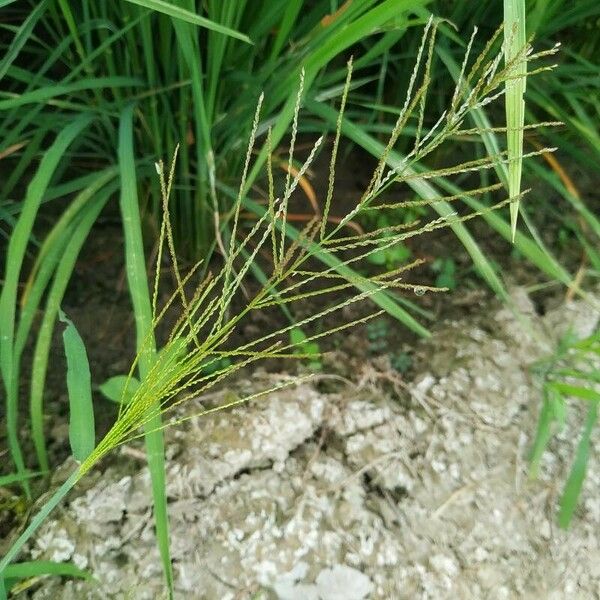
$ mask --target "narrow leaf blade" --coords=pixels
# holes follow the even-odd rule
[[[564,528],[568,527],[572,519],[579,497],[585,477],[590,448],[590,442],[591,434],[596,423],[598,414],[598,403],[593,403],[589,409],[583,433],[578,446],[576,457],[574,462],[562,496],[560,502],[560,509],[558,518],[560,527]]]
[[[125,0],[131,3],[156,11],[180,20],[212,30],[248,43],[252,43],[248,36],[209,19],[200,16],[195,13],[170,3],[163,0]]]
[[[91,454],[95,446],[95,429],[92,399],[91,379],[88,359],[84,343],[73,323],[67,317],[61,310],[59,319],[68,325],[63,333],[63,339],[67,365],[67,382],[69,401],[69,436],[72,452],[75,459],[82,463]]]

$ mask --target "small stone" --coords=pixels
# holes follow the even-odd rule
[[[330,568],[322,570],[317,577],[316,584],[320,600],[361,600],[367,597],[373,588],[373,584],[369,577],[355,569],[344,565],[338,564]]]

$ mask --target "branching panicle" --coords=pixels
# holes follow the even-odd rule
[[[168,214],[168,199],[171,194],[175,159],[167,180],[162,163],[157,165],[165,213],[160,234],[158,257],[159,264],[167,246],[178,287],[161,310],[157,310],[159,266],[154,284],[153,303],[155,327],[178,298],[181,312],[162,352],[121,413],[117,422],[82,468],[82,472],[112,448],[137,437],[141,426],[152,418],[152,410],[168,413],[185,401],[206,391],[242,368],[265,358],[284,358],[304,356],[297,343],[285,340],[293,328],[307,326],[382,292],[393,290],[413,290],[419,293],[445,291],[432,286],[411,284],[404,278],[424,261],[420,259],[373,275],[343,274],[340,268],[362,263],[375,253],[385,251],[413,237],[456,224],[519,201],[525,192],[510,196],[487,208],[464,214],[450,212],[436,219],[385,225],[364,233],[359,227],[357,235],[339,236],[340,229],[360,215],[398,209],[422,207],[497,192],[503,187],[501,182],[437,198],[376,203],[392,185],[403,185],[415,180],[439,179],[480,171],[508,161],[507,152],[427,171],[416,166],[450,137],[483,135],[484,129],[463,126],[468,113],[494,100],[502,93],[505,82],[519,76],[515,66],[521,61],[551,54],[552,50],[534,54],[526,47],[502,67],[498,54],[491,54],[501,30],[497,31],[469,70],[468,64],[476,32],[470,37],[449,107],[426,128],[426,99],[430,84],[437,24],[431,18],[426,25],[404,102],[365,192],[345,215],[336,218],[336,227],[326,228],[331,216],[337,153],[351,81],[352,61],[348,61],[348,74],[343,90],[329,167],[328,184],[323,207],[286,245],[289,202],[313,162],[323,138],[317,140],[299,170],[292,167],[298,129],[298,118],[305,80],[302,71],[296,102],[285,180],[279,191],[273,173],[271,128],[266,132],[268,204],[264,212],[242,236],[241,208],[243,201],[241,190],[232,209],[232,233],[222,269],[206,278],[190,296],[184,293],[192,275],[180,276]],[[237,345],[232,341],[237,327],[257,311],[289,306],[309,298],[318,299],[334,298],[331,305],[324,304],[300,321],[268,331],[252,341]],[[238,307],[233,303],[251,266],[262,251],[271,259],[271,267],[258,291]],[[414,147],[399,164],[389,159],[408,121],[414,117],[417,122]],[[304,336],[304,342],[320,339],[377,316],[381,311]],[[245,179],[258,129],[262,95],[252,127],[240,190],[244,189]],[[323,247],[337,260],[334,265],[314,271],[311,260]],[[204,415],[259,396],[255,396],[204,411]],[[520,155],[519,160],[554,150],[545,148]],[[506,127],[495,127],[491,131],[506,131]]]

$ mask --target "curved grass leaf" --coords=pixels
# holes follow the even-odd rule
[[[27,189],[21,214],[11,236],[6,254],[6,265],[4,275],[4,282],[0,296],[0,369],[6,393],[6,416],[8,440],[10,452],[18,472],[22,473],[25,469],[18,433],[17,389],[18,383],[15,370],[14,351],[14,337],[16,317],[18,287],[27,244],[31,235],[34,221],[45,191],[66,150],[73,141],[91,121],[92,117],[88,115],[80,115],[59,133],[51,147],[46,151],[40,164]]]
[[[54,98],[76,92],[88,90],[94,90],[106,88],[129,87],[142,86],[144,82],[137,78],[121,76],[115,76],[113,77],[101,77],[88,79],[84,79],[68,84],[54,84],[15,96],[4,100],[0,100],[0,111],[6,110],[30,104],[44,103]]]
[[[557,417],[555,409],[556,405],[560,402],[564,402],[561,396],[554,391],[545,388],[542,408],[538,420],[537,428],[531,452],[529,475],[532,479],[536,479],[539,473],[542,457],[552,436],[552,426]]]
[[[0,82],[11,65],[29,38],[36,24],[45,11],[49,0],[42,0],[29,14],[23,23],[18,29],[16,34],[12,42],[0,62]]]
[[[56,269],[52,285],[48,293],[44,312],[33,354],[33,368],[30,386],[30,412],[32,432],[32,436],[39,464],[44,471],[49,468],[44,431],[44,418],[43,401],[47,369],[53,332],[56,318],[82,246],[110,195],[114,192],[115,187],[109,185],[100,191],[82,210],[78,222],[74,224],[73,231]],[[90,188],[81,193],[87,196]]]
[[[342,12],[334,24],[339,30],[336,35],[325,35],[326,28],[321,32],[323,36],[322,43],[315,46],[310,55],[306,56],[301,65],[280,82],[269,101],[277,102],[282,98],[287,99],[279,114],[272,132],[272,146],[276,147],[288,130],[294,114],[296,102],[295,94],[289,92],[296,89],[301,69],[305,71],[305,89],[309,89],[322,68],[328,64],[332,59],[354,44],[379,31],[387,23],[395,19],[397,28],[408,22],[408,12],[423,6],[430,0],[384,0],[350,23],[349,11]],[[245,196],[260,173],[267,159],[267,149],[266,144],[261,150],[249,174],[243,192]],[[349,4],[351,10],[353,5]]]
[[[238,39],[247,43],[252,43],[249,37],[239,32],[229,28],[209,19],[203,17],[174,4],[161,0],[124,0],[131,3],[169,16],[182,21],[195,25]]]

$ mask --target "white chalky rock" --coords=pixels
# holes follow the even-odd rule
[[[347,566],[338,564],[330,568],[322,570],[317,577],[316,582],[320,600],[361,600],[367,597],[374,587],[369,577],[357,570]]]

